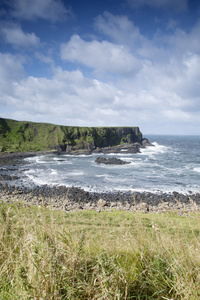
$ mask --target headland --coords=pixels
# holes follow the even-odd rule
[[[123,150],[129,153],[138,153],[140,148],[152,145],[149,141],[143,137],[139,127],[85,127],[65,126],[43,123],[38,123],[22,121],[18,121],[0,118],[0,153],[7,152],[27,152],[50,151],[59,151],[74,155],[82,154],[101,153],[118,153]]]

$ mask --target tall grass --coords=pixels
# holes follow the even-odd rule
[[[70,213],[51,211],[45,208],[33,207],[23,207],[18,204],[14,205],[1,204],[0,209],[0,299],[149,299],[200,299],[200,239],[199,235],[200,225],[199,215],[194,214],[187,217],[180,217],[175,214],[136,214],[125,212],[98,212],[87,211]]]

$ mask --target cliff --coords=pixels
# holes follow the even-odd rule
[[[134,147],[139,147],[148,144],[148,140],[144,139],[138,127],[79,127],[65,126],[43,123],[38,123],[22,121],[18,121],[0,118],[0,152],[32,151],[54,150],[59,151],[66,151],[72,154],[79,153],[84,150],[84,152],[94,152],[92,151],[100,152],[104,149],[109,151],[110,147],[114,147],[117,149],[123,145],[134,145]]]

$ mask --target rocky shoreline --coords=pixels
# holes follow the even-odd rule
[[[134,192],[130,191],[126,192],[116,192],[100,193],[88,192],[78,187],[74,187],[68,188],[64,186],[50,186],[46,185],[40,186],[33,186],[30,188],[23,186],[8,185],[5,181],[7,179],[1,175],[1,168],[5,170],[3,166],[17,167],[17,165],[23,163],[23,158],[35,155],[44,154],[48,152],[34,153],[21,152],[21,153],[0,154],[0,173],[1,177],[0,186],[0,203],[19,203],[24,206],[31,205],[44,206],[56,210],[63,210],[67,212],[84,210],[105,211],[113,211],[117,210],[126,211],[152,213],[176,212],[180,215],[186,215],[191,212],[200,212],[200,193],[193,194],[189,191],[187,195],[176,192],[170,193],[166,193]],[[7,178],[8,181],[11,178]]]
[[[190,212],[200,212],[200,193],[187,195],[175,192],[169,194],[167,193],[162,193],[156,194],[148,192],[121,192],[99,193],[94,193],[85,191],[81,188],[75,187],[68,188],[64,186],[50,186],[46,185],[42,186],[36,186],[33,188],[9,186],[0,182],[0,203],[20,203],[25,206],[30,205],[44,206],[56,210],[63,210],[67,212],[84,210],[105,211],[111,211],[116,210],[137,212],[154,213],[176,212],[180,215],[184,215]]]
[[[9,152],[11,153],[4,152],[0,152],[0,167],[7,166],[14,166],[18,164],[22,164],[23,163],[23,159],[29,157],[41,155],[44,155],[52,153],[57,153],[57,151],[43,151],[33,152],[29,151],[31,152]]]
[[[154,146],[145,138],[141,138],[143,139],[139,142],[124,143],[120,145],[115,146],[101,147],[92,147],[87,143],[82,142],[80,149],[74,148],[70,146],[69,145],[66,149],[66,153],[70,155],[91,155],[92,153],[99,154],[114,154],[112,153],[118,154],[122,152],[125,152],[129,154],[134,154],[139,153],[141,148],[149,147],[150,146]]]

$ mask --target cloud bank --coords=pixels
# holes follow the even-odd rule
[[[6,42],[18,48],[19,47],[23,47],[21,48],[28,47],[38,47],[40,43],[40,38],[35,35],[35,33],[25,33],[21,28],[21,27],[15,24],[8,24],[10,25],[1,28],[1,33],[3,36]]]
[[[19,23],[5,23],[1,30],[2,37],[6,43],[17,49],[24,48],[35,49],[34,56],[30,58],[27,54],[3,52],[0,53],[0,104],[2,108],[2,116],[22,120],[41,121],[67,125],[90,126],[140,126],[144,132],[151,133],[198,134],[200,129],[199,115],[200,111],[200,47],[199,43],[200,29],[200,23],[199,19],[188,31],[178,25],[179,23],[169,19],[164,28],[158,28],[151,37],[141,31],[131,18],[124,14],[112,14],[109,10],[93,18],[93,27],[94,33],[86,36],[74,33],[51,49],[43,48],[41,38],[35,33],[30,30],[23,30]],[[50,0],[43,3],[35,1],[30,12],[26,14],[28,8],[27,1],[17,0],[15,5],[13,1],[11,13],[15,18],[28,19],[40,18],[47,19],[51,22],[56,22],[60,18],[66,17],[69,12],[64,6],[62,2]],[[161,1],[132,1],[127,2],[132,9],[150,5],[156,9],[170,7],[177,11],[179,2],[179,11],[187,11],[187,1],[163,1],[161,6]],[[49,69],[49,76],[36,76],[27,74],[27,66],[37,60],[37,65],[44,63]],[[51,9],[53,15],[44,13]],[[36,50],[40,46],[40,52]]]
[[[34,20],[38,18],[46,20],[48,20],[54,23],[54,22],[62,20],[70,16],[72,12],[70,8],[67,9],[61,1],[49,0],[42,1],[40,0],[14,0],[9,2],[12,10],[11,15],[12,13],[12,16],[18,19]]]

